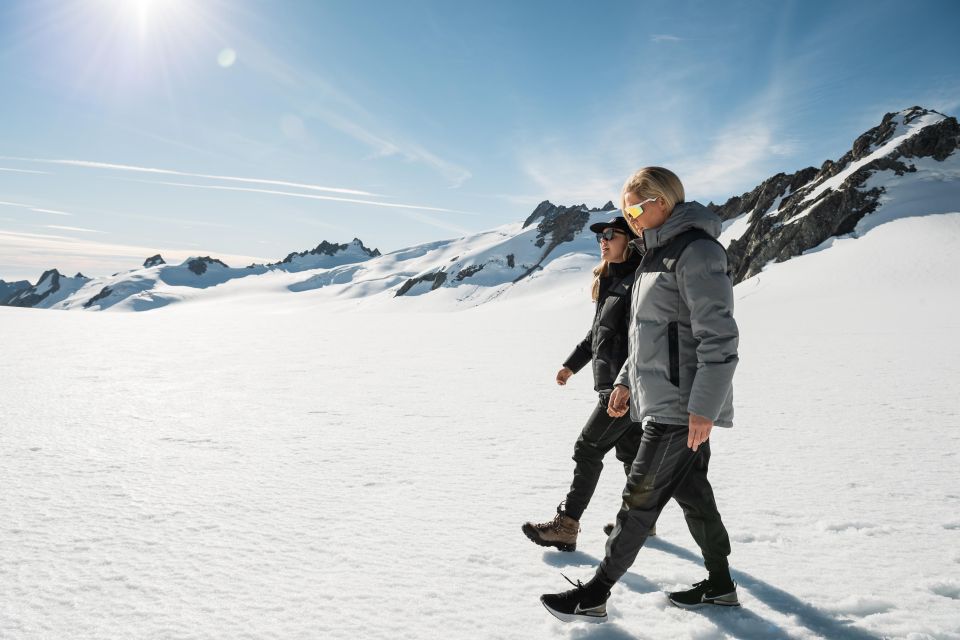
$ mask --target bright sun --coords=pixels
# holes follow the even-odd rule
[[[112,13],[115,18],[127,28],[131,29],[140,39],[145,39],[158,32],[162,32],[168,35],[190,25],[191,9],[194,4],[187,0],[97,0],[107,12]]]
[[[71,52],[64,60],[72,70],[73,82],[83,90],[113,97],[153,88],[169,93],[172,100],[179,79],[209,65],[231,66],[236,58],[221,30],[226,28],[222,20],[223,7],[220,0],[64,0],[67,8],[53,25],[64,34],[62,50]]]

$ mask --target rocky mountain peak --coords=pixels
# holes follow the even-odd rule
[[[880,123],[855,139],[850,150],[837,160],[826,160],[819,169],[810,167],[792,174],[776,174],[751,191],[712,208],[725,221],[746,218],[741,225],[742,234],[731,239],[728,248],[731,269],[737,282],[757,274],[770,261],[784,261],[820,244],[828,238],[852,232],[863,218],[877,209],[886,190],[881,184],[867,184],[871,177],[884,171],[898,177],[917,171],[916,161],[927,158],[941,163],[960,147],[960,127],[956,119],[922,107],[912,107],[903,111],[886,114]]]
[[[57,269],[55,268],[44,271],[38,281],[36,286],[39,287],[44,284],[54,285],[58,284],[61,277],[63,277]]]
[[[229,268],[225,263],[218,259],[213,258],[209,256],[203,256],[201,257],[192,257],[187,259],[183,264],[187,265],[189,270],[197,275],[202,275],[207,271],[209,266],[219,265],[220,267]]]
[[[297,258],[301,258],[310,255],[335,256],[339,253],[346,251],[352,247],[359,250],[363,254],[371,258],[380,256],[381,254],[378,249],[371,249],[366,247],[360,239],[355,237],[350,243],[339,244],[329,242],[324,240],[313,249],[288,254],[283,260],[276,263],[272,263],[270,266],[290,263]]]
[[[155,255],[147,258],[143,263],[143,267],[148,268],[153,267],[159,265],[166,264],[160,253]]]
[[[539,204],[523,223],[523,228],[526,228],[539,218],[542,218],[555,211],[558,207],[554,205],[548,200],[544,200]]]

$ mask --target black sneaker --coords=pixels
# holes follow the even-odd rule
[[[607,621],[606,602],[610,594],[609,589],[595,578],[590,581],[585,585],[579,581],[575,583],[565,576],[562,576],[576,588],[557,594],[543,594],[540,600],[550,613],[563,622],[573,622],[582,621],[594,623]]]
[[[693,585],[693,589],[671,593],[667,596],[671,603],[679,607],[691,609],[709,605],[736,607],[740,606],[736,589],[736,583],[732,581],[723,584],[715,585],[708,579]]]
[[[608,536],[610,535],[615,527],[615,523],[607,523],[603,528],[604,533]],[[648,537],[657,536],[656,528],[656,524],[651,526],[651,527],[648,533]]]

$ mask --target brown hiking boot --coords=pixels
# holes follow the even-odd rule
[[[523,533],[533,542],[541,546],[555,547],[561,551],[570,552],[575,551],[577,538],[579,530],[579,522],[566,515],[562,507],[563,503],[557,506],[557,514],[552,521],[536,524],[527,521],[522,527]]]
[[[609,523],[604,526],[603,530],[605,534],[609,536],[612,532],[615,527],[615,523]],[[656,524],[651,526],[651,527],[648,533],[648,537],[657,536],[656,528]]]

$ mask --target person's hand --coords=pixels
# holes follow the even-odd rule
[[[713,421],[707,418],[694,414],[689,414],[688,447],[697,452],[699,446],[709,438],[713,425]]]
[[[611,393],[607,410],[608,415],[612,417],[620,417],[626,414],[629,409],[630,391],[625,385],[616,385]]]
[[[561,368],[557,374],[556,379],[557,384],[562,386],[566,384],[568,380],[574,373],[569,367],[563,366],[565,367]]]

